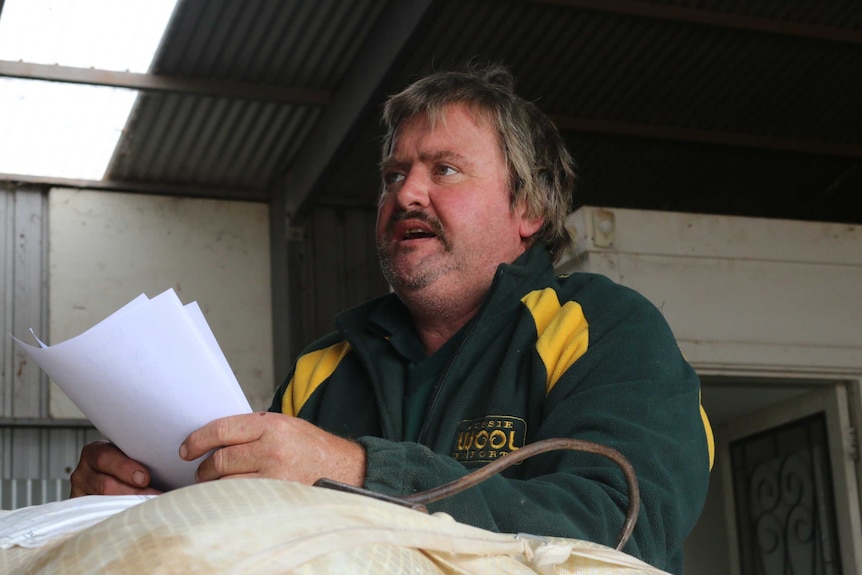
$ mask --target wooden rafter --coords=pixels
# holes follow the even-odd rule
[[[778,34],[836,42],[862,44],[862,31],[858,30],[751,16],[718,11],[684,7],[634,0],[531,0],[535,2],[558,5],[572,8],[607,12],[624,15],[685,22],[711,26]]]

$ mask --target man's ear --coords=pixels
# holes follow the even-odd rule
[[[544,223],[544,218],[537,217],[531,218],[525,215],[522,215],[519,228],[520,236],[525,239],[531,237],[540,230]]]

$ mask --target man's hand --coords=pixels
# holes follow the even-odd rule
[[[86,495],[112,495],[157,494],[161,492],[150,487],[150,474],[147,468],[140,463],[128,457],[113,444],[105,441],[98,441],[84,446],[77,468],[71,475],[71,497]]]
[[[216,450],[199,465],[196,477],[199,482],[230,477],[261,477],[291,480],[309,485],[324,477],[359,487],[363,485],[365,472],[365,451],[361,445],[353,441],[330,434],[304,420],[276,413],[261,412],[218,419],[191,433],[180,448],[180,458],[187,460],[194,460],[210,451]]]

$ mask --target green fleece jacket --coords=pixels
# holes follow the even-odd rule
[[[392,343],[402,336],[390,326],[411,325],[406,309],[393,293],[340,314],[336,319],[337,331],[307,347],[276,394],[271,410],[302,417],[333,433],[357,439],[367,451],[365,488],[390,495],[407,495],[442,485],[532,442],[561,437],[589,440],[619,450],[635,468],[641,496],[640,517],[624,551],[672,573],[682,571],[682,544],[703,509],[712,457],[712,434],[700,404],[699,378],[682,356],[661,311],[636,292],[593,273],[556,276],[547,250],[539,243],[510,265],[500,265],[482,308],[459,335],[430,392],[416,441],[405,441],[405,390],[412,366]],[[554,451],[527,459],[465,492],[429,505],[429,512],[443,511],[462,522],[495,531],[585,539],[614,547],[624,522],[628,496],[624,475],[614,462],[599,455],[573,451]]]

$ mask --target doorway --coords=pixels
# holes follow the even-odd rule
[[[862,575],[860,564],[862,534],[855,464],[857,456],[855,434],[852,429],[846,382],[786,381],[733,378],[703,378],[703,403],[713,423],[717,452],[707,502],[700,520],[686,545],[686,575]]]

